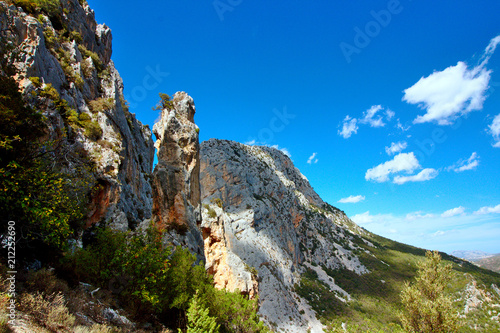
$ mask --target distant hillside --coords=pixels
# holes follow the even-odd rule
[[[493,254],[481,251],[452,251],[451,255],[456,257],[471,261],[473,261],[493,256]]]
[[[473,260],[474,263],[479,266],[486,269],[492,270],[492,271],[500,273],[500,254],[496,254],[498,255],[493,255],[488,257],[476,260]]]

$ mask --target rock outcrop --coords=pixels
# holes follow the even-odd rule
[[[266,322],[280,331],[295,332],[305,332],[309,328],[317,332],[322,331],[322,327],[304,299],[294,292],[294,284],[300,283],[301,275],[307,268],[316,270],[320,278],[325,275],[322,266],[329,269],[346,268],[360,275],[368,272],[354,252],[360,249],[355,243],[353,236],[364,232],[341,211],[322,201],[307,180],[293,164],[289,157],[274,148],[243,145],[235,142],[212,139],[201,144],[201,185],[203,208],[202,229],[205,247],[206,265],[208,272],[212,273],[217,287],[240,291],[251,296],[258,294],[260,298],[260,314]],[[328,280],[332,291],[341,299],[349,301],[350,295]]]
[[[157,139],[155,145],[157,149],[158,163],[155,167],[153,174],[153,223],[165,233],[167,242],[176,245],[182,245],[198,255],[201,260],[204,256],[203,243],[199,226],[201,219],[200,183],[199,179],[200,173],[199,144],[198,127],[194,122],[195,106],[192,98],[184,92],[177,92],[173,98],[172,105],[162,110],[161,119],[153,126],[153,131]]]
[[[90,176],[92,189],[88,212],[87,227],[101,222],[121,230],[135,227],[144,220],[151,217],[152,193],[149,178],[152,169],[154,150],[150,129],[142,124],[130,113],[123,97],[123,82],[110,58],[112,37],[109,27],[95,23],[94,13],[84,1],[68,0],[49,13],[44,11],[32,14],[24,12],[22,8],[0,2],[0,35],[5,64],[2,68],[11,68],[29,104],[43,111],[48,120],[49,138],[57,142],[64,154],[62,162],[69,171],[75,169],[75,163],[87,160],[96,165]]]

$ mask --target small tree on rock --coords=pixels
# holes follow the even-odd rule
[[[429,333],[435,333],[456,332],[458,328],[458,314],[454,312],[451,298],[444,294],[444,290],[451,277],[451,264],[445,265],[441,264],[441,258],[438,252],[427,251],[426,255],[426,259],[418,264],[418,270],[415,282],[411,285],[407,282],[401,294],[402,302],[404,306],[404,312],[400,313],[400,318],[405,329],[410,332]]]

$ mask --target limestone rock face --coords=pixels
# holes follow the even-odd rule
[[[62,1],[59,13],[51,17],[41,14],[34,17],[17,7],[0,2],[1,51],[10,55],[7,63],[15,72],[14,76],[30,105],[43,111],[48,120],[49,138],[58,142],[65,154],[66,168],[70,170],[86,159],[95,164],[95,169],[90,176],[92,189],[88,212],[87,227],[101,223],[123,230],[137,226],[142,221],[151,217],[152,201],[152,192],[149,180],[152,169],[154,150],[151,130],[140,122],[130,113],[123,97],[123,81],[110,59],[112,51],[112,35],[108,26],[96,24],[94,13],[87,4],[81,5],[79,0]],[[51,86],[57,91],[58,97],[68,105],[64,114],[57,106],[54,98],[44,97],[42,92]],[[37,77],[41,86],[33,84],[31,77]],[[92,135],[88,129],[95,129],[97,134]]]
[[[203,220],[202,224],[207,270],[212,273],[217,287],[240,291],[251,296],[258,294],[260,301],[260,314],[265,321],[279,331],[304,332],[309,328],[314,332],[322,332],[322,326],[305,300],[295,293],[293,288],[307,268],[315,270],[320,278],[327,276],[322,267],[331,269],[346,268],[360,274],[368,272],[354,253],[359,248],[353,241],[352,234],[362,234],[363,230],[356,225],[341,211],[324,202],[311,187],[308,181],[293,164],[290,158],[280,151],[269,147],[249,146],[234,142],[212,139],[201,144],[201,187]],[[326,281],[338,297],[346,301],[351,298],[347,293],[330,281]]]
[[[203,243],[199,226],[201,219],[200,183],[199,178],[200,170],[198,126],[194,123],[195,106],[192,98],[184,92],[177,92],[173,98],[173,106],[162,110],[161,119],[153,126],[153,131],[157,139],[155,145],[157,149],[158,163],[155,167],[153,174],[153,223],[162,230],[167,231],[166,236],[167,242],[189,248],[192,252],[203,258]]]

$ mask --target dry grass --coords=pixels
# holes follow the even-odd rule
[[[27,292],[21,296],[19,302],[19,309],[33,318],[35,322],[53,331],[60,332],[70,331],[75,322],[75,317],[71,314],[66,306],[66,301],[64,296],[61,292],[45,295],[38,292],[32,294]]]

